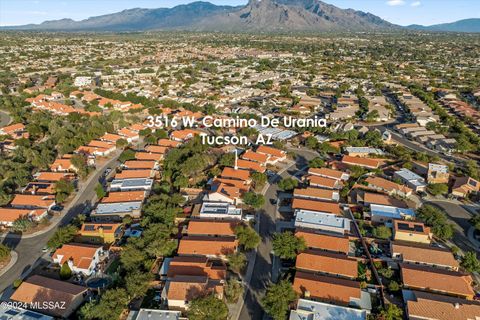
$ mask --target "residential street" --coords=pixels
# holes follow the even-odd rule
[[[267,287],[271,280],[272,266],[272,248],[271,235],[276,231],[275,223],[277,206],[272,204],[269,199],[277,199],[278,187],[276,183],[282,178],[291,177],[307,165],[308,161],[318,156],[315,152],[303,149],[291,149],[290,151],[294,151],[297,155],[296,162],[285,170],[276,180],[274,184],[271,184],[265,194],[265,204],[259,213],[260,233],[262,240],[257,249],[257,253],[253,272],[251,280],[247,287],[247,292],[244,305],[240,315],[239,319],[263,319],[263,310],[260,304],[261,299]]]
[[[70,205],[63,210],[64,214],[61,219],[54,219],[48,231],[41,232],[37,235],[22,237],[15,234],[7,234],[0,237],[1,242],[9,246],[18,253],[18,259],[13,267],[0,277],[0,292],[2,292],[0,300],[7,300],[11,293],[10,290],[6,290],[12,283],[16,279],[25,277],[31,269],[43,259],[42,249],[46,244],[49,239],[54,233],[58,226],[65,225],[69,223],[73,218],[84,210],[86,205],[93,205],[96,196],[95,187],[98,182],[101,175],[107,167],[113,167],[117,166],[117,160],[121,152],[117,150],[112,158],[106,161],[89,176],[86,182],[80,184],[79,190],[76,194]]]

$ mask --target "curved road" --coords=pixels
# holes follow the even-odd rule
[[[22,237],[17,234],[7,234],[0,237],[0,242],[10,247],[18,253],[18,259],[12,268],[5,272],[0,278],[0,292],[2,292],[0,300],[7,300],[11,293],[8,289],[15,279],[26,277],[34,267],[47,258],[47,254],[42,253],[42,249],[54,233],[58,226],[65,225],[69,223],[75,216],[83,212],[86,206],[91,205],[96,196],[95,187],[99,180],[101,175],[107,167],[111,167],[115,166],[120,153],[117,151],[114,157],[108,160],[91,175],[80,187],[75,197],[66,209],[67,213],[63,215],[61,219],[57,220],[51,228],[47,231],[35,236]]]
[[[262,240],[257,249],[253,272],[250,283],[247,284],[247,290],[243,307],[241,311],[239,319],[263,319],[264,313],[260,303],[266,288],[271,283],[272,263],[272,242],[271,236],[276,230],[276,215],[277,207],[270,202],[270,199],[277,199],[278,188],[277,183],[280,177],[277,177],[274,182],[269,187],[265,193],[265,204],[259,213],[259,232]],[[319,155],[311,150],[293,148],[287,150],[295,152],[297,156],[294,164],[289,167],[281,174],[281,178],[291,177],[307,165],[308,161]]]

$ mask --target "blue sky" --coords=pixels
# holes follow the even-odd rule
[[[79,20],[98,15],[116,12],[126,9],[137,7],[148,8],[170,7],[180,4],[188,3],[194,0],[82,0],[0,0],[0,25],[19,25],[31,23],[39,23],[44,21],[65,18],[71,18],[75,20]],[[323,0],[342,8],[351,8],[368,12],[375,14],[386,20],[400,25],[419,24],[428,25],[459,20],[467,18],[480,18],[480,0]],[[220,5],[244,5],[249,0],[211,0],[210,2]]]

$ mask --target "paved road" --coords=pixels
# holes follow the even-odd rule
[[[454,236],[451,240],[457,246],[464,251],[479,250],[468,238],[468,231],[471,226],[469,219],[471,218],[471,214],[459,204],[449,200],[439,200],[433,199],[425,201],[426,204],[431,204],[440,208],[444,210],[448,216],[450,220],[454,222],[455,230]]]
[[[263,319],[264,315],[260,302],[266,288],[271,282],[272,260],[272,249],[271,236],[276,230],[275,222],[276,218],[276,205],[271,204],[270,199],[277,199],[278,186],[273,182],[265,193],[266,202],[259,214],[260,226],[259,230],[262,240],[257,249],[257,253],[255,261],[254,269],[251,280],[247,288],[247,292],[244,305],[241,311],[239,319]],[[295,163],[281,174],[282,178],[293,176],[299,170],[305,167],[311,159],[319,155],[309,150],[301,149],[292,149],[288,151],[293,151],[298,155]]]
[[[0,111],[0,128],[6,126],[11,123],[11,118],[9,114],[4,111]]]
[[[80,186],[80,189],[69,207],[65,209],[69,211],[60,219],[55,226],[46,232],[36,236],[27,238],[22,238],[15,234],[8,234],[2,237],[0,241],[14,249],[18,254],[18,259],[13,267],[0,277],[0,292],[2,292],[0,300],[5,300],[9,298],[10,294],[9,290],[4,290],[10,287],[13,281],[17,279],[26,277],[33,267],[39,264],[45,257],[41,250],[54,233],[58,226],[68,224],[73,218],[84,210],[86,205],[92,205],[96,196],[95,187],[98,182],[101,175],[107,167],[113,167],[117,165],[117,160],[120,153],[118,150],[113,157],[97,168],[84,184]]]

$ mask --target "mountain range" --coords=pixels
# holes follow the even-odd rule
[[[21,30],[60,31],[108,31],[112,32],[129,31],[175,30],[202,31],[251,32],[289,32],[304,31],[311,32],[334,31],[391,31],[409,29],[433,31],[480,32],[480,19],[471,19],[459,21],[454,23],[431,26],[412,25],[407,27],[402,27],[388,22],[373,14],[351,9],[342,9],[318,0],[250,0],[245,6],[220,6],[200,1],[178,6],[171,8],[145,9],[139,8],[124,10],[120,12],[93,17],[79,21],[64,19],[20,26],[4,27],[0,29]]]

